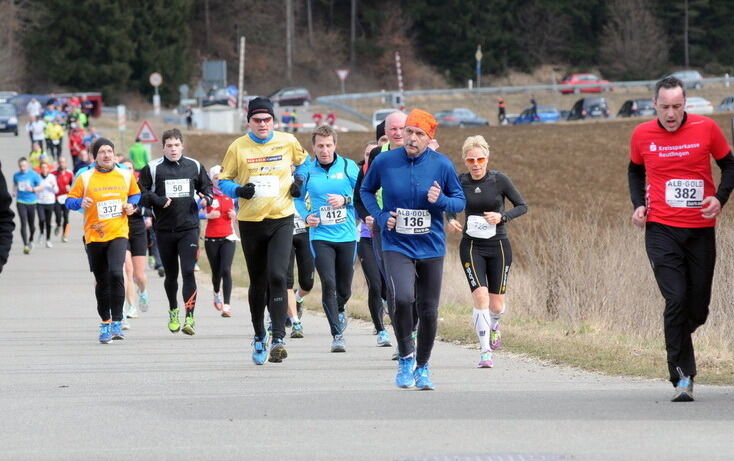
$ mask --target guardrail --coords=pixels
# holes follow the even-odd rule
[[[406,98],[413,96],[442,95],[466,95],[489,94],[509,94],[526,92],[547,91],[559,92],[566,89],[602,88],[604,90],[610,90],[614,88],[632,88],[639,87],[653,89],[658,80],[644,80],[642,81],[632,81],[600,83],[565,85],[561,84],[518,86],[466,88],[419,90],[410,90],[403,93]],[[334,105],[341,102],[375,98],[382,98],[386,101],[392,100],[400,92],[394,91],[374,92],[342,94],[322,96],[315,99],[317,103]],[[734,78],[728,75],[723,77],[707,78],[702,79],[703,86],[709,83],[723,83],[728,86],[734,83]],[[343,109],[348,106],[338,107]]]

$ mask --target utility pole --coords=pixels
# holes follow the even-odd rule
[[[351,26],[350,49],[350,65],[353,72],[356,66],[356,34],[357,4],[357,0],[351,0]]]
[[[293,36],[293,9],[292,0],[286,0],[286,78],[289,84],[292,79],[292,62],[293,46],[292,42]]]
[[[684,0],[684,63],[686,68],[690,67],[689,66],[689,43],[688,39],[689,25],[689,17],[688,0]]]
[[[313,48],[313,27],[312,4],[312,0],[307,0],[307,12],[308,32],[308,36],[309,46]]]
[[[210,26],[209,5],[209,0],[205,0],[204,3],[205,30],[205,48],[207,55],[209,51]]]
[[[241,114],[244,89],[244,80],[245,58],[245,51],[246,39],[244,35],[240,39],[240,49],[239,68],[238,91],[238,98],[237,107],[239,110],[239,114]]]

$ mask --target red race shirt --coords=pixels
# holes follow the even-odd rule
[[[630,142],[630,160],[634,163],[645,167],[647,178],[646,194],[648,222],[655,222],[675,227],[692,228],[714,227],[717,222],[713,219],[706,219],[702,217],[700,209],[702,200],[706,197],[713,196],[716,191],[712,176],[710,156],[717,160],[727,155],[731,150],[726,139],[716,123],[709,118],[693,114],[687,114],[687,119],[676,132],[669,132],[660,126],[657,119],[640,124],[633,133]]]
[[[207,207],[207,213],[216,210],[220,211],[220,218],[208,219],[205,233],[205,237],[212,238],[220,238],[227,237],[235,233],[234,232],[232,221],[228,215],[228,211],[234,209],[234,205],[232,199],[222,194],[215,194],[213,196],[213,201],[212,206]]]
[[[56,197],[68,194],[69,191],[74,178],[73,173],[68,169],[63,172],[56,170],[52,172],[57,178],[56,178],[59,191]]]

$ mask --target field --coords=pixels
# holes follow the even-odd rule
[[[506,349],[547,360],[606,372],[665,378],[666,367],[662,337],[662,302],[644,253],[642,232],[629,223],[631,208],[627,188],[626,171],[628,160],[627,145],[630,133],[639,120],[637,121],[583,122],[541,126],[489,127],[478,129],[439,129],[437,136],[443,151],[452,158],[460,172],[460,147],[467,135],[483,134],[491,146],[490,167],[507,173],[527,200],[530,212],[510,225],[514,262],[508,287],[508,314],[503,321]],[[699,357],[699,382],[734,383],[734,355],[729,332],[734,328],[734,311],[727,288],[734,284],[734,234],[730,212],[726,208],[718,230],[719,256],[710,321],[696,333],[695,339]],[[456,236],[451,235],[446,263],[439,334],[445,339],[475,344],[476,340],[471,325],[471,297],[459,267]],[[220,160],[234,136],[194,135],[186,137],[187,150],[209,166]],[[338,150],[355,159],[369,138],[362,134],[339,134]],[[367,319],[365,285],[360,271],[354,278],[354,296],[349,308],[352,313]],[[729,137],[730,115],[715,115],[715,119]],[[310,307],[320,310],[320,295],[317,289],[308,299]],[[239,251],[237,275],[240,287],[246,278]],[[304,146],[310,146],[309,135],[298,135]]]

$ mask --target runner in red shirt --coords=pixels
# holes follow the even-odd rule
[[[67,168],[67,159],[63,156],[58,159],[58,166],[56,170],[52,172],[56,177],[58,188],[58,192],[56,195],[56,202],[54,206],[55,222],[56,226],[53,234],[58,235],[63,229],[62,242],[68,242],[70,226],[69,221],[69,209],[64,205],[74,177],[73,173]]]
[[[74,162],[76,158],[85,147],[83,140],[84,136],[84,130],[80,128],[75,128],[70,131],[69,137],[69,145],[70,153]]]
[[[214,307],[221,312],[222,317],[231,317],[230,301],[232,286],[231,268],[236,247],[235,242],[239,240],[234,230],[233,223],[236,218],[236,213],[233,200],[224,194],[219,188],[219,174],[222,168],[219,164],[208,170],[213,186],[213,200],[212,205],[206,208],[207,227],[205,233],[205,249],[212,272],[212,280],[214,292]]]
[[[664,331],[670,380],[675,387],[673,402],[693,400],[693,380],[696,374],[696,365],[691,334],[700,326],[704,324],[708,315],[716,254],[715,241],[715,229],[716,219],[734,187],[734,159],[727,141],[716,123],[710,118],[685,113],[685,90],[681,81],[673,77],[668,77],[656,83],[654,103],[658,118],[638,125],[630,140],[629,188],[634,209],[632,221],[636,226],[645,227],[645,245],[659,288],[665,300]],[[722,173],[719,188],[715,189],[710,164],[710,156],[714,158]]]

